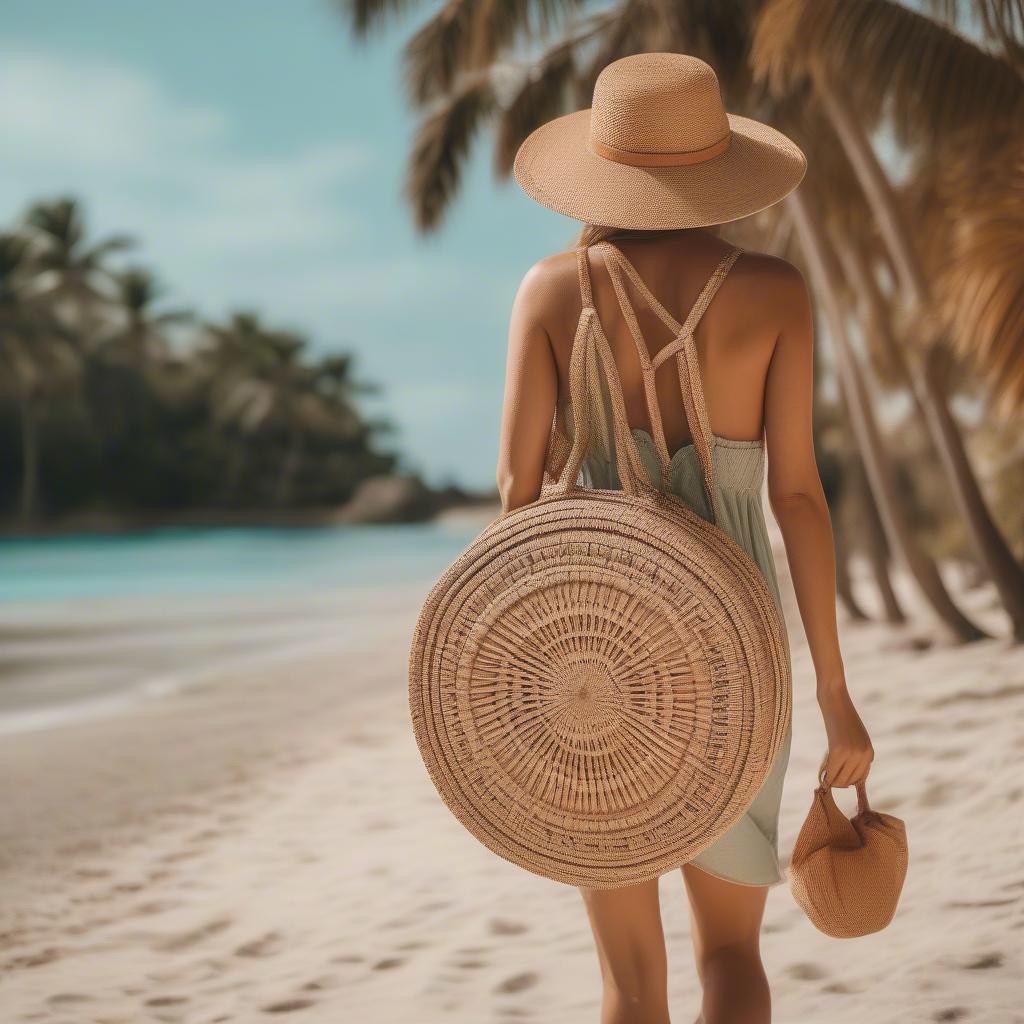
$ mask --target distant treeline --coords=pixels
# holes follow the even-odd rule
[[[276,511],[337,505],[347,500],[362,480],[395,470],[398,456],[378,446],[391,427],[387,421],[362,416],[355,397],[375,389],[354,379],[351,354],[313,358],[304,337],[266,325],[255,312],[240,312],[221,323],[205,323],[188,310],[165,308],[157,278],[145,267],[111,270],[110,257],[133,246],[129,238],[88,239],[77,202],[64,199],[34,205],[0,240],[0,518],[30,525],[78,513],[141,515],[204,509]]]

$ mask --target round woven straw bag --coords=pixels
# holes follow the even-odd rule
[[[492,852],[541,876],[579,886],[608,889],[653,879],[691,859],[742,817],[765,779],[790,723],[790,661],[781,616],[759,568],[743,548],[681,500],[651,485],[628,424],[615,360],[592,303],[586,249],[578,250],[583,307],[571,357],[572,445],[555,479],[549,471],[538,500],[500,516],[477,537],[432,588],[418,618],[410,651],[409,696],[413,727],[422,758],[441,797],[460,822]],[[577,482],[591,427],[588,414],[599,368],[608,384],[622,490],[581,488]],[[691,329],[685,329],[669,347],[676,358],[686,411],[711,504],[715,506],[710,436]],[[650,358],[642,358],[645,379],[654,381]]]

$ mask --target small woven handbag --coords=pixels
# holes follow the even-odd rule
[[[905,823],[900,818],[870,809],[865,783],[857,783],[858,811],[851,820],[839,809],[825,781],[822,768],[810,811],[798,835],[787,870],[791,892],[812,923],[825,934],[838,938],[863,936],[884,929],[894,916],[908,867],[908,849]]]
[[[556,415],[545,482],[538,500],[497,517],[432,587],[416,623],[409,659],[409,708],[420,753],[438,793],[460,822],[491,851],[527,870],[567,884],[607,889],[653,879],[691,859],[743,816],[764,781],[791,723],[790,655],[781,616],[758,566],[741,546],[675,496],[651,485],[630,429],[614,357],[593,305],[586,247],[576,252],[583,305],[571,355],[569,384],[574,426],[570,450],[559,452]],[[653,358],[638,342],[650,415],[663,442],[653,368],[674,355],[686,414],[712,508],[715,502],[711,440],[693,337],[695,325],[736,257],[736,249],[722,261],[684,325],[657,305],[676,338]],[[599,371],[608,386],[622,489],[595,489],[578,485]],[[608,242],[599,244],[609,262],[622,254]]]

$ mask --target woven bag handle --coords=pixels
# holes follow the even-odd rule
[[[868,799],[866,789],[866,784],[863,780],[855,784],[857,792],[858,809],[858,813],[861,814],[871,810]],[[824,792],[830,793],[832,787],[827,784],[826,777],[826,764],[824,760],[818,772],[819,788]]]
[[[632,496],[642,496],[658,490],[649,481],[626,415],[624,396],[615,360],[596,314],[591,287],[585,246],[576,250],[581,296],[583,305],[571,354],[569,377],[570,399],[574,425],[572,445],[553,491],[565,495],[579,489],[578,478],[594,426],[590,415],[592,404],[600,395],[599,371],[603,371],[612,407],[612,423],[619,476],[623,491]]]

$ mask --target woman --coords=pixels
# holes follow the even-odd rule
[[[736,250],[717,237],[712,226],[757,212],[784,198],[802,180],[806,160],[793,142],[764,124],[724,112],[714,70],[695,58],[677,54],[643,54],[613,62],[596,81],[592,108],[550,121],[531,134],[517,154],[514,174],[526,192],[544,205],[585,222],[577,245],[587,247],[584,262],[572,250],[543,258],[528,271],[517,293],[511,319],[498,481],[505,512],[537,500],[551,461],[551,423],[566,425],[570,355],[587,288],[620,373],[628,420],[653,485],[662,483],[656,438],[671,455],[669,479],[676,494],[707,518],[709,514],[672,357],[663,359],[655,373],[656,409],[648,407],[637,346],[644,345],[652,358],[673,339],[668,326],[683,323],[695,302],[701,303],[691,321],[710,426],[721,525],[756,561],[779,601],[760,497],[766,456],[770,504],[780,527],[817,679],[817,696],[828,738],[827,782],[844,788],[866,779],[873,756],[871,741],[848,693],[837,636],[833,540],[812,444],[812,317],[805,283],[798,269],[777,257]],[[770,1021],[770,992],[759,954],[759,934],[768,888],[785,880],[777,856],[778,812],[790,744],[789,735],[744,818],[681,869],[689,900],[697,967],[703,989],[702,1024]],[[603,979],[603,1024],[668,1022],[666,956],[656,881],[614,890],[581,890],[594,935]],[[613,447],[595,442],[583,466],[583,483],[599,487],[620,487]]]

